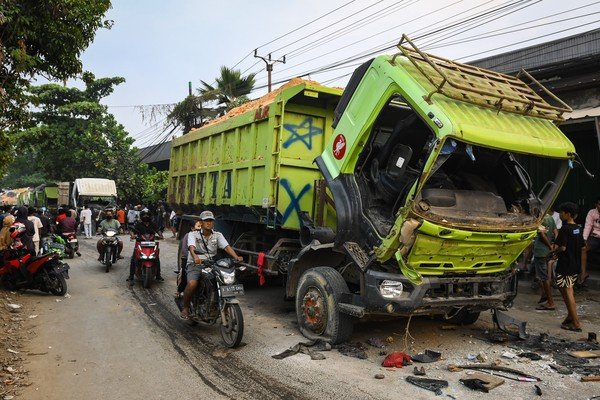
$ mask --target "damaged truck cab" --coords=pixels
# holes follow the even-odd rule
[[[550,106],[532,89],[519,79],[442,59],[422,53],[413,46],[400,46],[401,54],[371,60],[355,71],[335,112],[335,131],[328,149],[316,160],[334,200],[337,219],[336,244],[344,247],[360,271],[349,284],[358,290],[337,306],[342,310],[360,316],[370,313],[405,314],[441,314],[456,321],[473,323],[481,310],[510,305],[516,294],[516,279],[513,263],[535,237],[541,219],[555,198],[567,175],[575,149],[555,124],[569,108],[557,99],[558,106]],[[548,178],[537,193],[526,166],[537,169],[542,165]]]
[[[322,150],[311,165],[300,161],[304,156],[281,158],[285,147],[277,136],[268,149],[272,171],[263,187],[272,197],[264,196],[262,207],[245,198],[244,204],[216,199],[212,204],[207,194],[190,210],[213,209],[238,253],[247,256],[248,266],[264,275],[284,275],[287,297],[295,300],[299,326],[305,337],[338,343],[349,338],[355,320],[368,316],[441,315],[454,322],[474,323],[482,310],[510,306],[518,290],[514,261],[534,239],[541,219],[556,197],[576,157],[574,146],[555,126],[570,109],[524,71],[521,77],[512,77],[422,53],[404,36],[397,55],[375,57],[358,68],[333,107],[330,101],[310,108],[311,114],[322,114],[334,129],[324,128]],[[275,133],[292,114],[294,98],[281,95],[268,113]],[[172,166],[169,196],[173,205],[187,186]],[[286,203],[281,201],[293,183],[312,196],[312,204],[298,201],[301,192]],[[239,129],[234,121],[224,121],[221,128],[201,128],[198,137],[208,138],[221,131]],[[334,96],[336,91],[314,87],[306,96]],[[224,185],[224,190],[242,190],[243,180]],[[298,213],[298,225],[289,226],[289,213]],[[206,170],[208,178],[213,171],[230,169],[215,164]],[[297,136],[298,141],[312,139],[311,130]],[[197,139],[176,141],[173,152],[177,156],[177,147]],[[265,112],[264,104],[254,111],[255,116]],[[250,192],[260,190],[254,180]],[[291,168],[303,167],[301,174]]]

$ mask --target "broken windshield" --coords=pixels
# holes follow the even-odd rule
[[[416,198],[415,211],[428,219],[468,226],[507,227],[523,227],[535,225],[551,204],[564,180],[568,170],[568,160],[563,160],[513,153],[469,144],[450,137],[442,144],[435,162],[427,175],[427,178]]]

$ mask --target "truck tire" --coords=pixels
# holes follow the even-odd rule
[[[463,309],[461,310],[451,317],[443,320],[452,324],[461,325],[471,325],[475,323],[478,319],[480,315],[480,311],[472,311]]]
[[[310,340],[320,339],[333,344],[341,343],[349,339],[353,330],[353,322],[351,316],[340,312],[339,303],[343,294],[349,292],[348,286],[338,271],[329,267],[317,267],[308,270],[301,276],[296,294],[296,310],[299,328],[302,334]]]

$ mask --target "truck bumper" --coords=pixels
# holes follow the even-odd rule
[[[351,295],[341,306],[342,311],[360,317],[371,315],[395,315],[399,316],[418,315],[445,314],[462,307],[466,308],[472,311],[481,311],[498,307],[510,307],[517,292],[517,275],[512,269],[500,274],[482,276],[456,277],[424,277],[422,284],[417,286],[411,284],[407,278],[400,274],[389,273],[367,270],[364,276],[365,289],[363,296],[357,295]],[[394,298],[387,298],[382,296],[379,287],[384,280],[398,281],[402,282],[404,290],[401,296]]]

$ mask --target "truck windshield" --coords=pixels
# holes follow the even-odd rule
[[[535,225],[547,210],[566,177],[569,167],[568,160],[556,159],[507,152],[468,144],[455,139],[446,139],[434,164],[427,174],[427,178],[415,199],[414,210],[425,218],[438,222],[472,227],[483,226],[500,229],[525,227]]]

